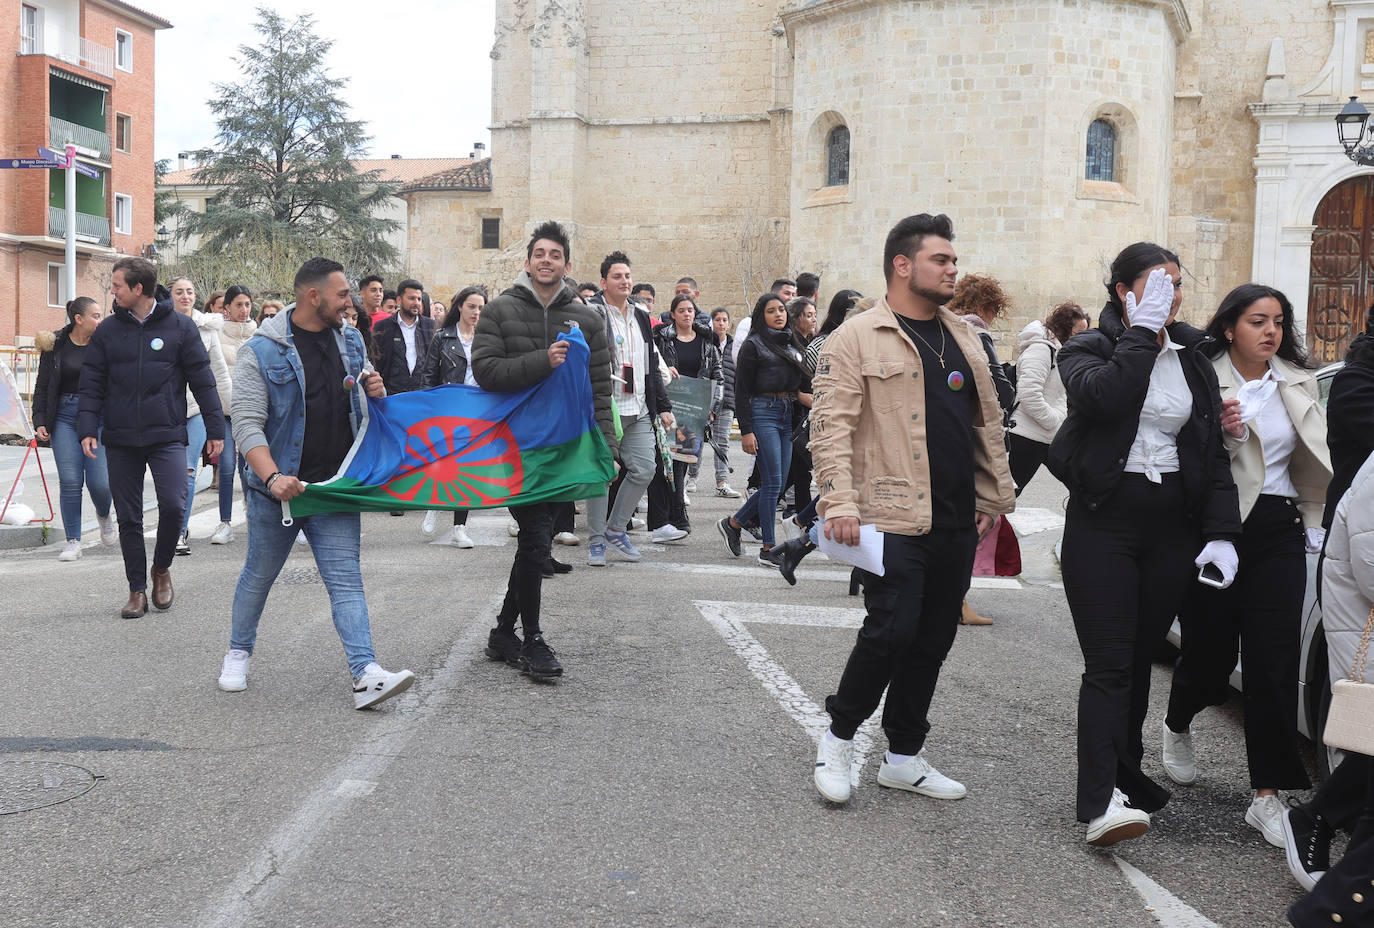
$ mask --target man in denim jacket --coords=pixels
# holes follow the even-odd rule
[[[232,416],[235,441],[245,462],[248,491],[245,498],[249,533],[246,561],[234,594],[230,646],[218,681],[221,691],[244,691],[249,663],[266,598],[291,549],[299,528],[282,524],[282,504],[301,494],[308,483],[330,479],[337,473],[367,415],[365,398],[386,396],[381,379],[369,366],[359,330],[342,324],[342,311],[351,304],[349,286],[340,263],[315,257],[303,264],[294,281],[295,306],[264,324],[237,355]],[[349,663],[356,709],[368,708],[406,690],[415,679],[412,671],[388,672],[376,663],[360,570],[360,514],[354,512],[311,515],[299,521],[331,600],[333,620]]]

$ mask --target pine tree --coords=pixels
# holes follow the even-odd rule
[[[181,227],[184,235],[199,235],[199,249],[244,256],[245,265],[265,253],[291,260],[319,253],[339,260],[351,269],[395,266],[400,256],[384,236],[398,227],[397,221],[374,217],[374,209],[392,196],[397,186],[382,181],[380,171],[358,172],[353,163],[369,140],[363,122],[349,118],[347,105],[341,97],[347,81],[329,76],[321,63],[333,42],[316,35],[313,18],[305,13],[288,22],[269,8],[258,7],[255,27],[262,39],[254,46],[239,46],[240,82],[214,85],[217,96],[209,102],[218,124],[216,147],[198,152],[197,182],[222,187],[200,214],[192,213]]]

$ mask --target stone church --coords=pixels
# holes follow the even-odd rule
[[[1339,144],[1334,118],[1348,97],[1374,90],[1374,0],[713,0],[709,3],[664,3],[652,0],[496,0],[490,161],[408,185],[411,269],[441,296],[473,281],[504,287],[520,268],[528,229],[548,217],[562,220],[573,233],[573,276],[595,280],[601,256],[618,247],[631,254],[636,279],[662,287],[687,274],[700,281],[704,302],[742,312],[774,277],[821,272],[823,301],[840,286],[880,294],[885,231],[900,217],[923,210],[953,217],[963,270],[997,276],[1017,303],[1004,335],[1066,298],[1099,309],[1108,262],[1125,243],[1150,238],[1178,250],[1185,266],[1185,315],[1204,320],[1229,288],[1253,279],[1285,290],[1318,358],[1339,358],[1374,296],[1374,170],[1351,162]]]

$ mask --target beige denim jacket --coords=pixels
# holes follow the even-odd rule
[[[923,373],[920,355],[883,298],[870,310],[850,318],[826,340],[819,356],[814,385],[810,447],[821,497],[817,509],[822,518],[853,517],[882,531],[911,536],[930,533],[932,516],[928,454],[940,449],[927,449]],[[980,400],[973,425],[976,511],[1003,515],[1015,509],[1015,495],[1003,437],[1002,414],[978,333],[943,307],[938,316],[968,361]]]

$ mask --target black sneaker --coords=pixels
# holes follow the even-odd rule
[[[758,555],[758,563],[762,566],[780,569],[782,554],[778,545],[771,548],[761,548]]]
[[[816,548],[807,539],[794,539],[786,542],[774,550],[778,552],[778,567],[783,578],[791,585],[796,585],[795,571],[804,557]]]
[[[1319,814],[1314,815],[1299,805],[1288,808],[1280,819],[1283,833],[1286,859],[1290,870],[1296,881],[1307,891],[1311,892],[1329,867],[1329,853],[1333,832],[1332,826]]]
[[[727,516],[717,521],[717,527],[729,551],[733,556],[738,557],[742,555],[741,538],[741,530],[731,524],[731,517]]]
[[[572,572],[572,566],[550,557],[549,561],[544,566],[542,573],[544,578],[550,578],[557,574],[566,574]]]
[[[187,556],[191,554],[191,548],[189,544],[189,532],[183,532],[179,537],[175,547],[175,556]]]
[[[542,634],[535,634],[527,639],[520,648],[519,665],[522,672],[534,678],[551,678],[563,675],[563,669],[552,650],[544,640]]]
[[[521,667],[522,640],[514,630],[497,627],[490,631],[485,653],[490,659],[501,661],[513,667]]]

